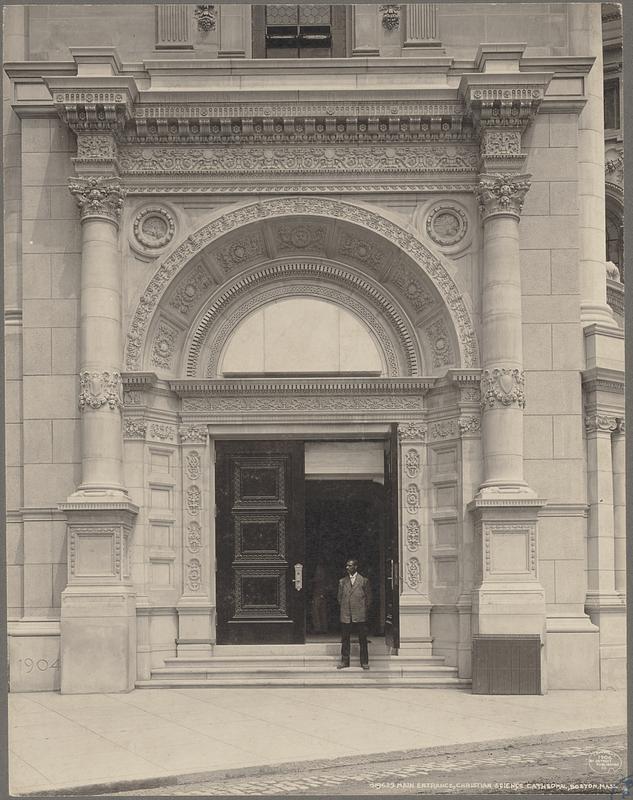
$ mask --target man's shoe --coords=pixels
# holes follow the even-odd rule
[[[369,670],[370,668],[368,664],[362,664],[361,666],[363,670]]]
[[[343,663],[338,663],[336,669],[337,667],[337,670],[348,668],[349,668],[349,664]]]

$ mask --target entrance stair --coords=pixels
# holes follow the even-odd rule
[[[165,659],[164,666],[152,669],[150,679],[136,681],[136,688],[216,687],[261,686],[298,687],[353,686],[358,687],[381,686],[470,688],[471,680],[459,679],[456,667],[447,666],[443,657],[420,655],[410,651],[401,651],[400,656],[386,653],[384,645],[380,640],[369,647],[370,671],[365,671],[359,666],[358,645],[352,645],[351,667],[337,671],[336,666],[340,659],[340,646],[339,642],[309,643],[302,645],[215,645],[211,656],[181,656]]]

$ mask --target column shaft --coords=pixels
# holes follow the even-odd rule
[[[618,420],[618,428],[612,435],[613,485],[614,525],[614,556],[615,578],[615,589],[619,594],[626,595],[626,506],[625,445],[624,420]]]
[[[611,446],[611,433],[609,429],[588,430],[587,439],[588,481],[588,497],[589,513],[587,547],[587,578],[589,595],[613,595],[615,591],[614,560],[614,541],[613,470]]]

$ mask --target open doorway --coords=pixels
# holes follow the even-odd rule
[[[306,481],[305,492],[306,599],[307,603],[306,631],[308,638],[313,640],[338,639],[340,631],[337,591],[339,579],[344,576],[346,559],[353,558],[358,561],[359,572],[370,579],[373,600],[368,619],[370,634],[377,636],[384,635],[384,547],[386,512],[385,488],[382,484],[372,480],[320,479]]]

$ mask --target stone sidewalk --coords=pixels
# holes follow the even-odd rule
[[[232,775],[254,773],[278,764],[353,759],[400,751],[431,751],[449,747],[460,749],[477,742],[502,743],[516,739],[535,740],[567,732],[624,729],[626,722],[626,693],[622,691],[589,692],[557,691],[544,696],[479,696],[456,689],[346,688],[256,688],[144,689],[125,694],[91,695],[62,695],[53,692],[9,695],[9,771],[11,794],[52,792],[79,787],[127,788],[164,785],[184,777],[202,779],[205,773]]]

